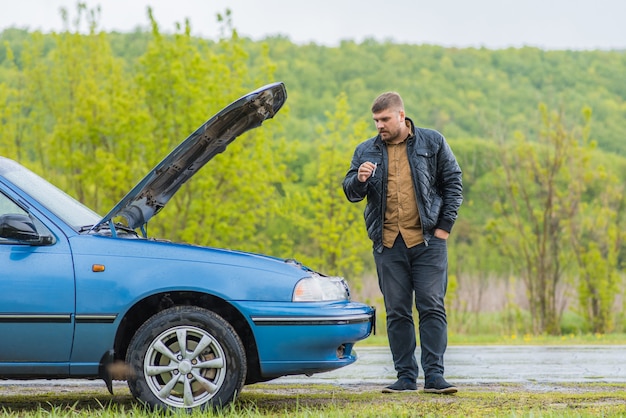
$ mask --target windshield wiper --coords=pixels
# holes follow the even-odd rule
[[[93,226],[94,225],[84,225],[86,226],[82,226],[78,229],[78,233],[83,233],[89,231],[90,231]]]
[[[138,236],[137,232],[133,229],[121,223],[115,223],[114,225],[117,230],[121,230],[132,234]]]

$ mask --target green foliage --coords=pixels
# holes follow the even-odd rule
[[[582,203],[578,215],[571,224],[575,258],[579,267],[579,279],[577,287],[580,311],[588,326],[588,330],[595,333],[606,333],[615,330],[615,301],[623,283],[620,273],[620,254],[626,235],[626,231],[624,227],[626,204],[623,184],[616,175],[607,171],[603,163],[599,163],[593,170],[588,170],[585,175],[589,182],[586,192],[587,196]]]
[[[152,225],[153,233],[174,239],[206,245],[229,247],[252,251],[270,251],[272,238],[260,232],[266,230],[276,212],[280,185],[286,181],[285,164],[290,160],[281,151],[284,146],[280,133],[280,117],[260,129],[247,133],[230,145],[225,153],[218,156],[179,191],[179,196],[170,203]],[[268,83],[272,78],[270,64],[257,69],[253,74],[246,65],[247,56],[234,32],[230,39],[225,39],[216,44],[200,43],[190,36],[190,26],[171,37],[161,35],[156,22],[152,20],[153,40],[149,43],[147,51],[140,59],[136,82],[144,96],[151,125],[145,134],[152,139],[149,154],[153,156],[163,156],[213,114],[238,97],[257,87],[256,78]]]
[[[335,112],[328,112],[328,122],[316,130],[317,140],[314,147],[303,143],[298,152],[302,168],[299,186],[286,188],[288,205],[291,209],[285,220],[291,234],[284,232],[283,237],[293,243],[298,257],[308,264],[329,273],[345,276],[358,288],[364,265],[363,261],[371,248],[371,243],[366,235],[362,215],[363,206],[350,204],[345,198],[342,188],[342,181],[348,168],[352,153],[357,144],[366,138],[366,130],[364,121],[356,122],[350,119],[348,112],[349,107],[346,95],[341,93],[336,99]]]
[[[451,323],[467,334],[491,325],[504,333],[559,332],[561,312],[575,311],[586,329],[601,332],[626,329],[623,285],[626,160],[626,83],[626,53],[615,51],[545,51],[533,48],[499,50],[446,48],[432,45],[404,45],[367,40],[360,44],[348,40],[333,48],[313,44],[297,45],[280,36],[256,42],[238,36],[228,11],[218,17],[222,38],[216,41],[194,38],[186,21],[172,34],[163,34],[149,12],[149,30],[123,34],[98,31],[99,12],[79,4],[73,30],[64,12],[65,31],[49,34],[9,28],[0,33],[0,153],[28,165],[100,213],[104,213],[171,150],[214,113],[246,92],[273,81],[285,81],[289,98],[284,109],[263,127],[242,135],[195,176],[151,222],[149,234],[174,240],[255,251],[296,258],[325,273],[345,276],[356,290],[367,292],[365,280],[374,277],[371,252],[362,217],[363,205],[347,203],[340,186],[356,144],[375,134],[369,115],[370,102],[382,91],[395,90],[403,95],[408,113],[418,125],[432,127],[445,134],[463,170],[465,199],[450,240],[450,285],[447,299]],[[493,282],[526,281],[528,307],[514,294],[494,295]],[[503,323],[485,324],[479,310],[488,298],[502,298]],[[583,124],[569,128],[566,121],[586,108]],[[378,294],[362,294],[368,300],[379,298]],[[546,103],[543,113],[537,111],[537,103]],[[556,116],[546,109],[560,109]]]
[[[338,91],[344,91],[349,98],[356,118],[369,117],[367,113],[372,100],[382,91],[395,90],[403,95],[408,114],[418,125],[432,127],[441,131],[450,139],[488,138],[517,131],[526,132],[529,137],[536,136],[539,128],[533,114],[538,102],[544,102],[551,108],[562,108],[566,114],[575,115],[586,105],[594,109],[593,129],[600,149],[626,154],[626,144],[622,139],[626,134],[626,89],[622,80],[626,67],[626,53],[618,51],[546,51],[535,48],[496,50],[467,48],[459,49],[430,45],[410,45],[366,41],[361,44],[343,42],[337,47],[332,48],[311,44],[303,46],[293,44],[281,37],[269,37],[263,43],[247,42],[252,62],[261,44],[269,45],[270,56],[277,65],[277,76],[299,93],[292,101],[295,116],[311,128],[323,117],[325,110],[332,107],[332,101]]]
[[[560,334],[560,310],[557,304],[558,289],[566,274],[572,275],[575,271],[570,265],[571,261],[577,261],[581,277],[578,288],[580,306],[595,332],[607,332],[612,324],[610,315],[619,281],[617,257],[623,237],[617,211],[623,204],[623,196],[615,178],[605,175],[603,168],[591,164],[593,143],[588,142],[590,113],[584,111],[585,125],[568,129],[563,116],[541,106],[542,128],[535,144],[518,133],[516,143],[503,145],[500,169],[503,180],[491,185],[495,190],[494,212],[498,217],[489,221],[488,226],[493,242],[512,264],[516,273],[520,274],[526,285],[534,332]],[[591,185],[594,178],[601,179],[601,184]]]

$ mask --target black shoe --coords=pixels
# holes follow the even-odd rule
[[[417,386],[415,382],[408,379],[401,378],[394,383],[382,389],[382,393],[395,393],[411,391],[417,391]]]
[[[450,384],[441,376],[437,376],[430,379],[427,379],[424,388],[424,393],[447,394],[452,394],[457,392],[458,390],[456,387]]]

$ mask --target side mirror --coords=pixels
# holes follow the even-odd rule
[[[40,235],[31,219],[27,215],[17,214],[7,214],[3,215],[0,215],[0,238],[8,239],[8,240],[26,243],[33,245],[45,245],[52,244],[54,241],[52,236],[48,235]]]

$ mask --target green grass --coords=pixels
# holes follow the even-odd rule
[[[617,334],[572,334],[557,336],[539,335],[541,336],[529,335],[499,335],[485,334],[475,335],[457,334],[449,333],[448,342],[449,345],[605,345],[626,345],[626,334],[621,333]],[[356,345],[357,352],[359,346],[388,346],[388,341],[386,336],[379,333],[359,342]]]
[[[178,417],[307,417],[348,418],[353,417],[483,417],[626,417],[626,384],[591,383],[569,384],[545,384],[538,389],[517,384],[461,385],[459,393],[451,396],[428,395],[420,392],[394,395],[382,394],[378,386],[364,382],[364,385],[323,385],[266,383],[246,386],[234,404],[225,410],[174,414],[157,414],[145,410],[133,399],[125,385],[117,385],[113,397],[102,387],[88,386],[82,389],[53,386],[46,388],[24,385],[12,387],[0,385],[0,416],[12,418],[51,417],[94,418],[171,416]],[[502,335],[449,335],[449,345],[571,345],[626,344],[626,334],[572,334],[560,336]],[[378,334],[358,343],[355,351],[361,346],[388,346],[387,336]]]
[[[572,384],[548,387],[549,390],[529,390],[521,385],[511,384],[486,387],[478,386],[461,387],[461,391],[454,395],[431,395],[422,393],[382,394],[378,388],[366,387],[360,388],[329,385],[282,385],[265,383],[245,387],[234,405],[222,411],[164,414],[157,414],[145,410],[133,400],[127,391],[112,397],[104,389],[100,391],[70,392],[60,393],[0,395],[0,411],[3,416],[12,418],[47,417],[152,417],[156,416],[183,417],[324,417],[334,418],[355,417],[621,417],[626,417],[626,385],[604,384]]]
[[[452,310],[448,311],[448,325],[449,345],[487,345],[492,344],[505,345],[544,344],[551,345],[574,344],[626,344],[626,315],[620,314],[616,316],[614,327],[610,333],[603,333],[597,334],[590,331],[584,319],[580,314],[567,310],[562,315],[560,321],[560,331],[558,336],[542,335],[533,335],[532,330],[532,324],[530,313],[521,309],[511,309],[494,312],[461,312]],[[359,345],[387,345],[385,327],[386,319],[384,306],[377,306],[376,324],[377,336],[371,336],[364,341],[359,342]],[[418,322],[418,316],[414,311],[414,323]]]

